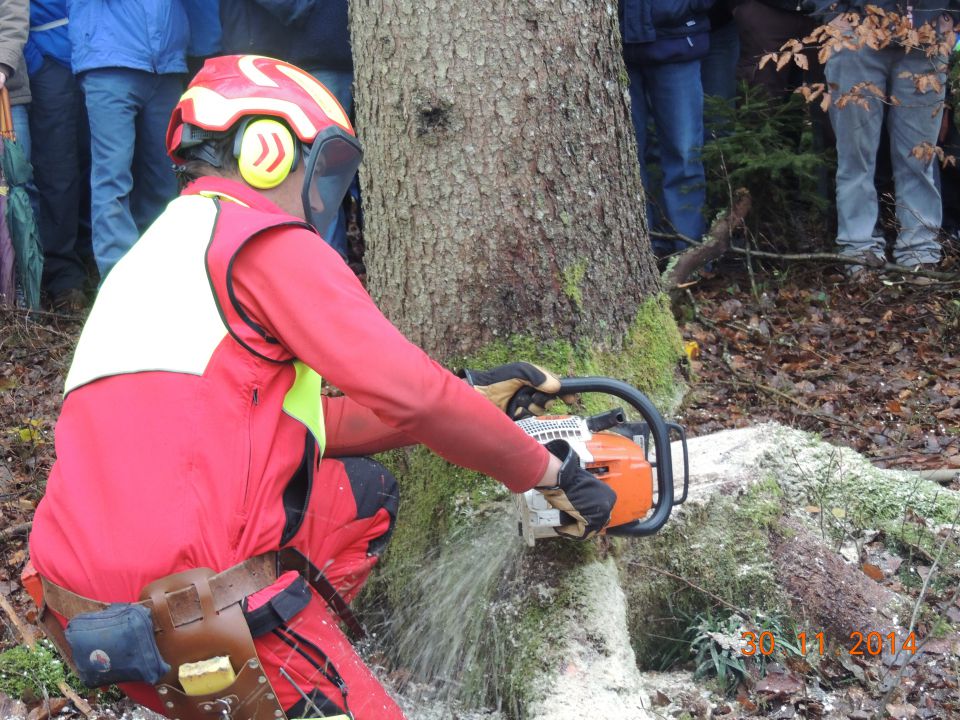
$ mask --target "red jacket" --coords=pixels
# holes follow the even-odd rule
[[[283,411],[284,400],[293,382],[295,357],[345,392],[346,397],[321,399],[327,456],[357,455],[420,442],[454,463],[486,473],[518,492],[532,487],[544,473],[549,455],[488,401],[413,345],[381,314],[350,270],[317,234],[244,185],[208,177],[187,188],[108,277],[79,343],[56,433],[57,460],[35,517],[30,543],[32,560],[41,575],[82,595],[104,601],[133,601],[149,581],[199,565],[220,571],[247,558],[278,547],[285,520],[280,495],[305,453],[305,426]],[[163,264],[177,251],[194,260],[177,268]],[[113,348],[109,354],[90,350],[97,346]]]

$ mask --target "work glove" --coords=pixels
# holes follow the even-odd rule
[[[562,461],[557,486],[550,488],[537,487],[553,508],[561,511],[562,525],[556,529],[557,534],[576,539],[587,539],[599,533],[609,522],[611,513],[617,498],[615,491],[580,465],[580,459],[566,440],[555,440],[545,445],[546,449]]]
[[[560,389],[560,380],[551,373],[538,366],[525,362],[516,362],[485,370],[460,370],[459,375],[513,419],[518,420],[531,415],[543,415],[545,408],[556,396]]]

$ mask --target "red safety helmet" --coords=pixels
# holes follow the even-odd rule
[[[234,130],[239,130],[234,149],[244,180],[261,190],[279,184],[296,165],[296,158],[282,158],[295,144],[292,137],[277,137],[278,127],[282,135],[285,126],[299,140],[306,163],[306,174],[302,193],[306,216],[319,231],[326,232],[358,167],[362,153],[347,115],[333,94],[310,74],[291,64],[271,58],[252,55],[214,57],[206,61],[174,108],[166,136],[167,151],[174,163],[183,164],[182,150]],[[264,180],[254,167],[261,165],[272,172]],[[256,119],[270,119],[278,122],[256,123]],[[243,155],[249,146],[251,153],[246,161]],[[256,137],[243,139],[252,132]]]

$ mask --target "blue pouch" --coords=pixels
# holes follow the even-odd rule
[[[154,685],[170,671],[170,667],[161,656],[156,643],[150,611],[142,605],[117,603],[97,612],[80,614],[72,618],[66,627],[65,636],[71,650],[78,675],[85,685],[94,688],[125,682],[144,682]]]

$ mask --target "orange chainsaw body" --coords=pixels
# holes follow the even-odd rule
[[[667,521],[673,508],[686,500],[689,485],[688,456],[685,429],[678,424],[667,422],[648,398],[635,388],[617,379],[599,377],[563,378],[557,396],[599,393],[625,401],[643,420],[630,420],[622,407],[613,407],[588,417],[573,415],[532,415],[516,420],[517,427],[545,447],[554,441],[563,441],[578,457],[582,467],[613,489],[617,495],[609,522],[602,532],[614,536],[639,538],[657,533]],[[557,529],[572,521],[535,488],[514,496],[520,537],[531,547],[540,539],[559,537]],[[682,456],[682,492],[675,494],[671,433],[679,437]],[[649,448],[653,461],[646,456]]]
[[[644,518],[653,506],[653,478],[652,469],[644,454],[642,447],[623,435],[607,431],[601,431],[585,443],[594,460],[585,463],[585,468],[611,487],[617,493],[617,499],[611,514],[609,527],[614,527]]]

